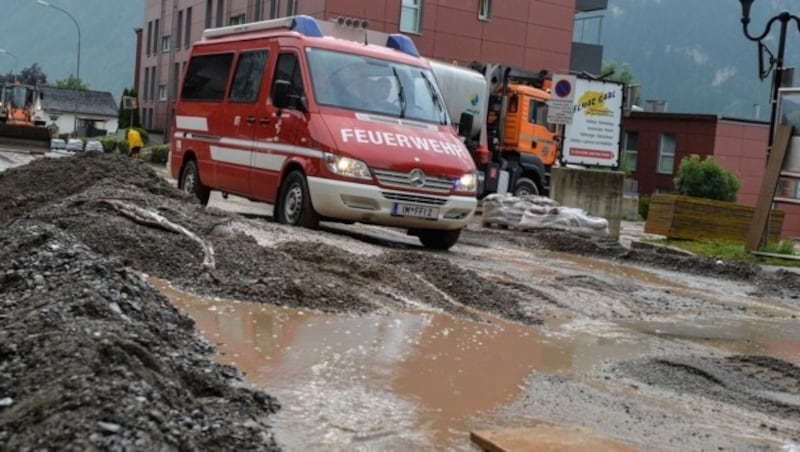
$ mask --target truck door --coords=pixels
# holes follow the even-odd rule
[[[297,134],[306,118],[298,102],[305,102],[305,92],[299,56],[293,51],[282,51],[278,56],[271,79],[270,94],[273,87],[278,80],[289,81],[291,85],[291,96],[297,103],[290,107],[280,110],[274,107],[271,97],[266,104],[263,116],[269,120],[268,124],[258,128],[256,136],[256,146],[253,156],[253,178],[251,182],[251,187],[254,197],[272,202],[276,199],[281,172],[287,159],[295,152],[302,143],[298,143]]]
[[[217,180],[222,190],[241,195],[250,196],[250,188],[252,156],[256,131],[261,126],[258,101],[262,86],[262,82],[269,53],[267,49],[249,49],[239,53],[236,63],[225,106],[223,141],[217,151]]]

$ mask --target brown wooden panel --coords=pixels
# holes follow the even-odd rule
[[[746,240],[748,231],[755,215],[752,207],[731,203],[679,195],[657,194],[652,197],[644,230],[648,233],[663,235],[669,238],[692,240],[714,240],[724,242],[742,243]],[[773,211],[770,220],[770,242],[778,242],[784,215],[783,211]]]
[[[764,242],[765,233],[779,176],[787,153],[792,133],[792,126],[781,125],[776,128],[772,149],[768,158],[767,167],[762,182],[761,188],[753,217],[746,236],[745,249],[749,251],[757,251]],[[775,228],[770,226],[770,232]]]

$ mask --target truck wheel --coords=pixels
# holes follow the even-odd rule
[[[316,228],[319,222],[319,216],[313,209],[306,180],[303,174],[296,170],[289,173],[281,186],[279,202],[277,208],[277,219],[279,223],[305,227],[311,229]]]
[[[200,179],[196,161],[194,160],[187,160],[184,164],[180,175],[179,184],[179,188],[187,193],[196,197],[203,206],[207,205],[210,197],[210,189],[202,185]]]
[[[513,194],[518,197],[522,196],[531,195],[539,195],[539,191],[537,186],[534,181],[528,178],[520,178],[517,182]]]
[[[421,243],[427,248],[439,250],[447,250],[453,246],[457,241],[460,235],[461,229],[454,230],[422,230],[418,232],[418,236]]]

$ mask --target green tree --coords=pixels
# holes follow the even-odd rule
[[[118,125],[119,129],[126,129],[132,126],[137,128],[141,127],[138,108],[133,110],[127,110],[123,108],[123,100],[121,99],[120,101],[118,117]],[[123,90],[123,98],[127,96],[137,98],[137,94],[134,88]]]
[[[676,189],[679,194],[696,197],[729,202],[735,201],[741,183],[736,176],[719,165],[711,155],[702,160],[698,155],[694,154],[682,159],[678,173],[674,181]]]
[[[42,70],[38,63],[34,63],[29,67],[23,69],[20,73],[16,74],[10,71],[4,75],[0,75],[0,81],[5,82],[18,82],[22,84],[37,85],[47,85],[47,77]]]
[[[56,81],[55,87],[65,89],[72,89],[85,91],[89,90],[89,85],[82,80],[78,78],[73,75],[71,75],[65,79],[60,80]]]
[[[623,63],[619,72],[617,70],[617,63],[612,60],[607,60],[602,63],[601,70],[601,74],[611,74],[604,79],[623,83],[626,87],[638,83],[634,77],[632,68],[629,63]],[[641,105],[641,96],[637,96],[633,101],[633,105]]]
[[[617,73],[617,63],[612,60],[607,60],[602,63],[601,70],[601,74],[612,74],[604,78],[613,81],[621,82],[626,85],[633,84],[635,81],[630,63],[623,63],[620,71]]]

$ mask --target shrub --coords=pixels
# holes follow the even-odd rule
[[[168,145],[157,145],[150,148],[149,151],[150,151],[149,160],[154,163],[163,164],[167,164],[168,157],[170,150]]]
[[[741,184],[736,176],[723,168],[709,155],[702,161],[698,155],[690,155],[682,160],[675,182],[675,186],[678,193],[683,195],[722,201],[734,202]]]
[[[111,136],[107,136],[99,139],[103,147],[104,153],[112,153],[117,149],[117,145],[118,141],[115,137]]]
[[[649,212],[650,200],[651,202],[650,196],[646,195],[640,195],[638,202],[638,212],[640,216],[643,220],[647,220]]]

